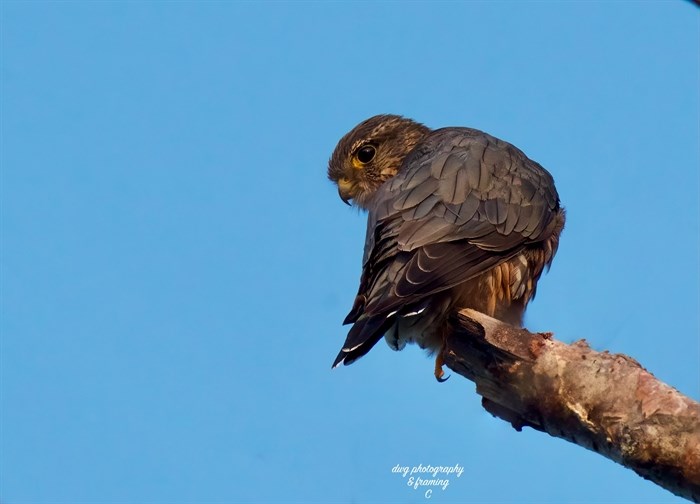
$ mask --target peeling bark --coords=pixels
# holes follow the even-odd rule
[[[452,321],[452,331],[446,338],[446,346],[443,353],[445,364],[454,371],[475,382],[485,410],[507,421],[518,431],[527,426],[567,440],[606,456],[679,496],[698,502],[700,498],[700,404],[658,380],[635,360],[625,355],[593,351],[584,340],[568,345],[553,339],[551,333],[533,333],[506,324],[468,308],[460,312]]]

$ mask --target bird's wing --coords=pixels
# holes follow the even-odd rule
[[[514,146],[482,132],[466,128],[446,128],[434,132],[407,157],[397,175],[383,184],[373,198],[370,208],[361,282],[356,302],[344,323],[355,323],[334,365],[343,361],[347,364],[369,351],[391,324],[395,316],[410,310],[431,295],[475,277],[519,253],[529,244],[546,239],[559,206],[559,200],[551,175]]]

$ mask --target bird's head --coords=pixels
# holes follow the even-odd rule
[[[340,139],[329,161],[328,178],[337,185],[340,197],[347,205],[351,199],[358,206],[366,209],[371,197],[383,182],[396,175],[405,158],[424,137],[429,133],[430,129],[419,123],[396,115],[377,115],[362,122]]]

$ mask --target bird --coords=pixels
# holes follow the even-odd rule
[[[443,352],[451,315],[465,308],[470,308],[512,325],[521,327],[526,306],[535,297],[537,283],[544,270],[549,268],[557,251],[566,216],[551,174],[513,145],[479,130],[465,127],[447,127],[434,130],[401,115],[383,114],[374,116],[360,123],[340,139],[328,162],[327,177],[334,183],[343,202],[367,212],[367,227],[359,288],[352,307],[343,324],[352,324],[345,341],[332,366],[348,365],[366,354],[383,336],[391,349],[400,350],[408,343],[414,343],[436,355],[434,373],[438,381],[444,381]]]

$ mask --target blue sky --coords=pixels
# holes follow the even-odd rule
[[[178,2],[2,2],[1,137],[2,253],[0,379],[0,498],[3,503],[148,503],[427,502],[391,469],[396,465],[461,465],[466,472],[428,502],[673,503],[682,500],[594,453],[530,430],[518,433],[482,410],[473,385],[457,375],[443,385],[433,380],[432,361],[414,346],[396,354],[383,343],[351,367],[329,370],[346,334],[341,322],[351,306],[359,276],[366,218],[342,204],[325,174],[327,160],[338,139],[359,121],[378,113],[400,113],[434,127],[471,125],[515,144],[553,173],[568,219],[557,257],[525,319],[529,329],[552,331],[565,342],[585,337],[594,348],[630,354],[662,380],[699,399],[699,120],[698,11],[690,2],[279,3]]]

